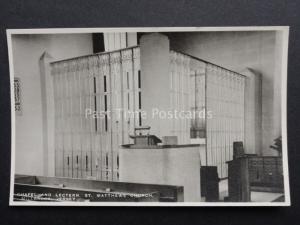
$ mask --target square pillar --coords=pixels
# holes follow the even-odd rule
[[[54,134],[55,130],[54,105],[54,95],[53,78],[51,75],[51,71],[50,62],[54,59],[45,51],[40,58],[39,61],[40,74],[41,86],[42,113],[43,125],[43,173],[44,176],[55,176],[55,139]]]
[[[242,74],[246,75],[245,90],[245,145],[244,143],[245,149],[245,153],[250,154],[255,154],[262,155],[262,80],[260,74],[251,69],[244,70]]]

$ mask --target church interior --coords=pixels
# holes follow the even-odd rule
[[[283,37],[282,31],[205,31],[199,32],[133,32],[46,34],[12,34],[12,49],[14,73],[15,151],[14,201],[87,202],[277,202],[284,201],[284,182],[282,156],[282,119],[281,108]]]

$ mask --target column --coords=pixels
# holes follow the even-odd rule
[[[242,74],[246,75],[245,90],[245,141],[244,145],[245,149],[245,153],[251,154],[255,154],[262,155],[262,86],[261,75],[257,72],[249,68],[242,72]]]
[[[159,117],[159,114],[154,114],[158,109],[161,113],[161,116],[170,109],[170,85],[169,70],[170,64],[169,41],[167,36],[157,33],[150,33],[142,36],[140,40],[141,78],[141,94],[142,96],[141,100],[142,110],[147,114],[146,118],[143,118],[143,125],[151,126],[151,133],[161,138],[163,136],[171,135],[170,128],[170,119]]]

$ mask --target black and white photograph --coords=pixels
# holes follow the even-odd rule
[[[11,90],[11,167],[10,206],[235,206],[290,206],[286,119],[287,65],[289,26],[271,26],[266,27],[216,27],[98,28],[20,29],[8,29],[7,34]]]

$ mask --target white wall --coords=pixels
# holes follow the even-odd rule
[[[104,33],[104,39],[105,51],[112,51],[128,47],[137,45],[137,33],[135,32],[128,33],[126,32],[115,32],[113,33]]]
[[[16,173],[38,175],[43,175],[43,130],[42,111],[41,88],[39,60],[43,52],[47,51],[53,58],[53,60],[57,60],[89,54],[92,54],[92,34],[64,34],[40,35],[13,35],[12,38],[13,60],[15,74],[13,76],[21,78],[21,91],[22,113],[20,116],[16,115],[16,147],[15,151],[16,155],[15,160],[15,169]]]
[[[181,51],[235,71],[240,72],[248,68],[253,69],[262,74],[262,137],[263,154],[268,155],[273,155],[275,151],[270,150],[269,146],[272,144],[274,139],[281,135],[281,128],[280,124],[281,118],[280,104],[281,82],[281,69],[282,35],[280,31],[260,31],[262,32],[253,31],[251,32],[210,32],[184,33],[170,34],[169,36],[172,49]]]

